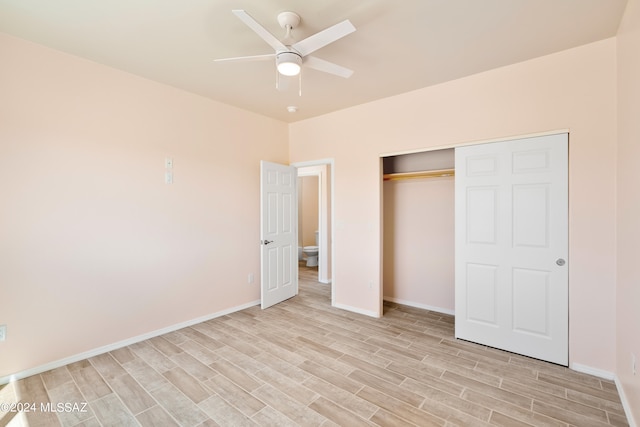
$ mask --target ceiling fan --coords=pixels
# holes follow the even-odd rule
[[[286,76],[295,76],[300,74],[301,67],[303,66],[345,78],[349,78],[354,72],[350,69],[310,55],[317,50],[357,30],[348,19],[343,21],[300,41],[296,42],[291,38],[291,31],[300,24],[300,16],[290,11],[280,13],[277,18],[280,25],[287,33],[282,42],[274,36],[254,19],[244,10],[231,10],[235,15],[272,47],[275,52],[271,54],[216,59],[217,62],[229,61],[253,61],[275,59],[278,74]],[[278,79],[275,86],[278,86]]]

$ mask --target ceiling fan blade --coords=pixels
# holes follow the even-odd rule
[[[274,53],[273,54],[255,55],[251,56],[235,57],[228,58],[214,59],[214,62],[241,62],[256,61],[272,59],[277,55]]]
[[[292,48],[299,52],[303,57],[337,40],[357,30],[349,20],[345,20],[313,35],[292,45]]]
[[[320,71],[328,73],[341,77],[345,78],[349,78],[353,74],[353,70],[347,68],[328,61],[323,60],[319,58],[312,56],[306,56],[303,61],[303,65],[310,68]]]
[[[233,13],[265,41],[276,51],[288,50],[286,46],[256,21],[244,10],[232,10]]]

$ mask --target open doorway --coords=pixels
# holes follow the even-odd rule
[[[304,274],[307,279],[314,275],[314,279],[321,284],[331,284],[331,301],[333,305],[333,288],[334,284],[333,275],[333,232],[332,228],[333,218],[333,182],[332,178],[333,166],[333,159],[314,161],[291,164],[297,168],[298,182],[298,236],[300,277]],[[313,246],[317,246],[317,256],[313,251]],[[310,256],[318,258],[309,260]],[[305,251],[305,247],[312,250]]]
[[[320,201],[320,184],[318,175],[305,172],[305,167],[298,170],[297,184],[298,216],[298,259],[301,267],[304,266],[306,271],[315,272],[315,280],[318,280],[319,270],[319,251]]]

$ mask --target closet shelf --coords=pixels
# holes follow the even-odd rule
[[[455,175],[454,169],[443,169],[439,170],[419,171],[414,172],[394,173],[383,174],[383,181],[394,180],[400,180],[422,178],[449,177]]]

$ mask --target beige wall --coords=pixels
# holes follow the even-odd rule
[[[454,177],[440,177],[391,181],[385,181],[383,187],[383,282],[385,299],[408,305],[449,313],[454,312]]]
[[[115,70],[0,34],[0,181],[2,200],[0,211],[0,324],[8,324],[7,341],[0,343],[0,378],[166,327],[259,300],[259,160],[288,162],[288,125],[224,105]],[[173,158],[175,184],[164,185],[165,157]],[[255,273],[255,283],[247,284],[249,273]]]
[[[292,124],[290,128],[290,149],[292,162],[326,158],[335,158],[335,304],[373,315],[380,315],[382,290],[381,205],[380,154],[443,146],[563,129],[570,129],[570,360],[573,365],[612,373],[615,368],[615,181],[616,141],[616,39],[603,41],[480,74]]]
[[[640,158],[640,0],[629,0],[618,36],[618,124],[619,128],[618,163],[618,185],[617,204],[618,220],[617,237],[618,241],[617,250],[618,263],[617,268],[617,375],[636,423],[640,423],[640,272],[637,267],[640,256],[640,169],[638,165]],[[631,364],[632,354],[636,355],[636,376],[632,374]]]

